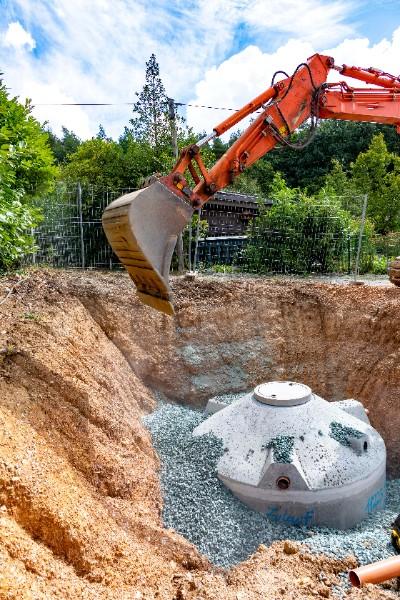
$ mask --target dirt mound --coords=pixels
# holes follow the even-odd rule
[[[277,377],[296,379],[310,385],[321,395],[333,399],[355,396],[370,407],[372,422],[386,438],[393,467],[399,464],[400,443],[396,435],[399,374],[398,290],[255,280],[218,280],[176,281],[177,315],[173,320],[138,303],[128,278],[121,274],[87,274],[35,271],[26,276],[3,279],[0,283],[0,555],[3,564],[0,575],[0,598],[177,598],[307,598],[318,595],[327,597],[330,587],[339,581],[336,574],[353,565],[353,561],[335,561],[301,552],[286,555],[281,544],[259,551],[245,563],[227,573],[214,569],[187,541],[172,531],[163,529],[160,516],[162,504],[158,476],[158,459],[139,417],[155,407],[154,389],[174,400],[202,404],[211,394],[244,390],[261,381]],[[391,592],[366,591],[367,598]],[[356,598],[366,593],[352,591]]]

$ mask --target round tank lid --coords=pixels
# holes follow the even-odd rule
[[[284,381],[275,381],[258,385],[254,390],[254,396],[258,401],[268,405],[283,406],[294,406],[303,404],[309,401],[312,396],[312,390],[306,385],[294,382]]]

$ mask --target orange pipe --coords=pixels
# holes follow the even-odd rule
[[[390,579],[400,576],[400,556],[395,556],[388,559],[376,562],[369,565],[363,566],[357,569],[349,571],[349,579],[352,585],[359,588],[368,583],[381,583]]]

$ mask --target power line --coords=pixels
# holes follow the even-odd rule
[[[112,103],[74,103],[33,103],[34,106],[132,106],[136,104],[132,102]],[[217,110],[221,110],[237,112],[240,110],[238,109],[226,107],[217,107],[204,105],[181,103],[183,102],[175,102],[175,106],[184,106],[197,108]]]

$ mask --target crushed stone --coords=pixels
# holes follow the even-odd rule
[[[400,480],[393,480],[387,483],[387,506],[350,530],[296,527],[280,522],[274,522],[265,516],[250,509],[236,498],[218,479],[216,473],[216,464],[223,451],[221,440],[210,434],[192,438],[192,431],[204,418],[203,411],[173,404],[161,403],[157,410],[144,418],[144,422],[151,433],[154,446],[161,459],[161,481],[164,500],[163,517],[165,525],[181,533],[215,564],[224,567],[229,567],[249,557],[261,543],[268,547],[273,541],[289,539],[306,543],[313,553],[321,553],[337,558],[344,558],[353,554],[362,565],[392,556],[394,552],[390,543],[391,525],[399,511]],[[226,401],[227,396],[220,398]]]

